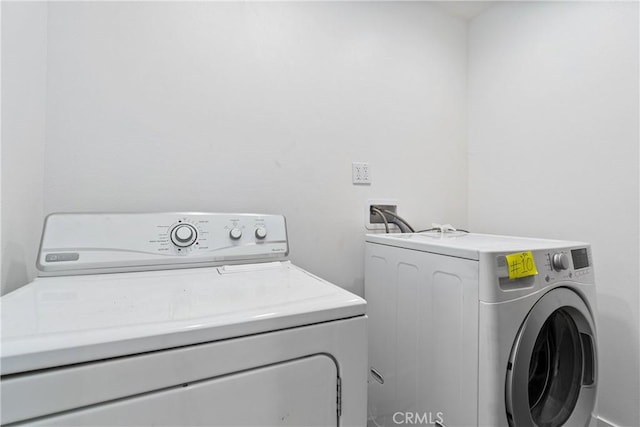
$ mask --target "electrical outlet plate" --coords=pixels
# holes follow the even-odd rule
[[[352,183],[355,185],[369,185],[372,183],[371,178],[371,167],[370,163],[366,162],[352,162]]]
[[[397,199],[369,199],[365,207],[365,219],[364,217],[365,228],[368,230],[385,230],[385,226],[382,220],[376,215],[370,215],[370,209],[372,205],[386,206],[392,208],[388,210],[390,210],[397,213],[398,201]],[[394,224],[389,223],[389,230],[398,230],[399,228]]]

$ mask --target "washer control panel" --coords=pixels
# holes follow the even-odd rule
[[[505,254],[496,256],[496,271],[499,281],[500,287],[505,290],[531,287],[538,283],[543,286],[561,281],[587,281],[592,280],[593,273],[590,247],[586,246],[559,248],[549,250],[536,250],[531,252],[537,271],[536,275],[515,279],[509,279],[509,267],[507,263]]]
[[[53,214],[48,216],[45,222],[37,266],[42,275],[55,275],[97,273],[116,271],[133,271],[245,262],[257,262],[282,258],[289,254],[285,218],[280,215],[209,213],[101,213],[97,214]]]

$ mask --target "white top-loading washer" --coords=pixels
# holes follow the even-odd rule
[[[170,213],[166,214],[58,214],[47,217],[38,262],[42,277],[2,298],[1,366],[2,424],[67,425],[363,425],[366,412],[366,322],[364,300],[285,261],[288,247],[284,217],[273,215]]]

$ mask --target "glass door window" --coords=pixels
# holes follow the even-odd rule
[[[595,329],[590,312],[582,299],[574,292],[566,288],[556,288],[543,296],[534,306],[523,323],[513,346],[507,369],[506,384],[506,399],[507,417],[511,426],[519,426],[558,427],[566,424],[573,425],[586,425],[591,416],[595,404],[596,384],[596,357],[594,333]]]
[[[564,309],[558,309],[546,320],[535,342],[529,366],[528,398],[531,416],[535,424],[539,426],[560,426],[565,423],[573,411],[581,388],[583,362],[581,345],[578,329],[570,314]]]

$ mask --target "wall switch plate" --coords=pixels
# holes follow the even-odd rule
[[[369,185],[372,183],[371,176],[371,165],[367,162],[352,162],[352,183],[355,185]]]
[[[398,199],[369,199],[365,206],[365,228],[368,230],[385,230],[384,222],[380,216],[376,214],[371,214],[371,206],[380,206],[397,214],[398,204]],[[389,230],[400,230],[397,225],[389,223]]]

